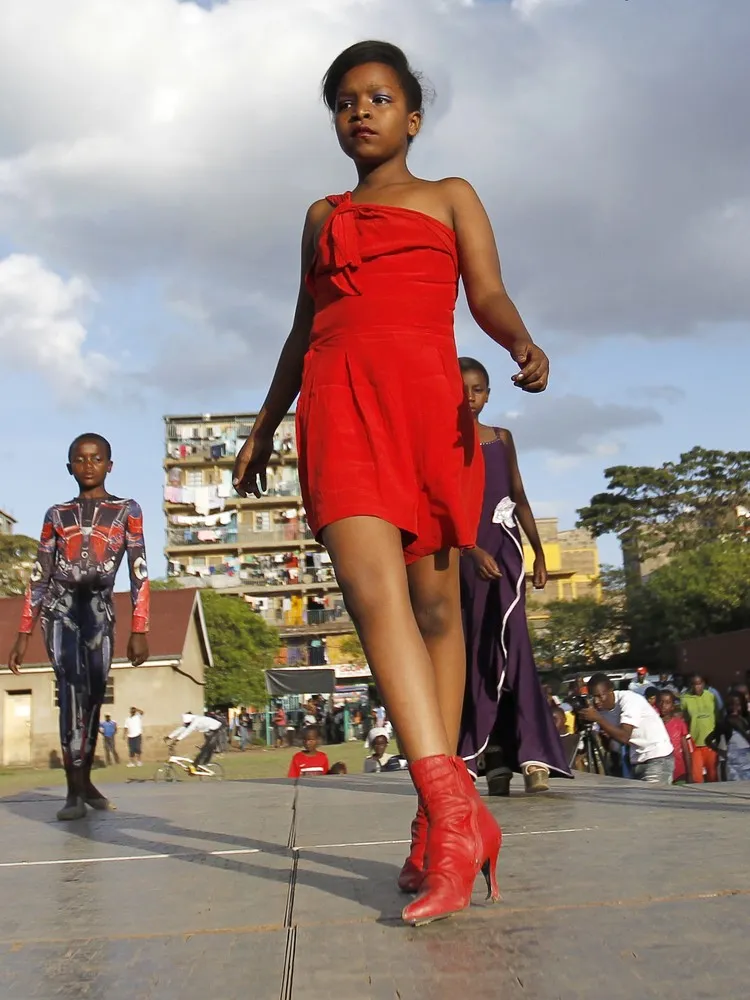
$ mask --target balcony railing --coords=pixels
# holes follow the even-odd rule
[[[223,442],[219,443],[202,440],[194,443],[186,442],[175,444],[170,443],[167,450],[166,460],[171,463],[178,463],[183,462],[187,464],[202,462],[219,462],[233,460],[238,450],[238,442]],[[277,446],[273,451],[270,461],[271,466],[280,459],[293,459],[297,457],[296,443],[292,442],[286,444],[277,442]]]
[[[250,529],[218,526],[214,528],[196,528],[169,527],[166,534],[166,543],[168,547],[192,545],[232,544],[240,547],[299,542],[313,539],[313,534],[308,527],[301,528],[293,525],[289,525],[282,528],[265,531],[254,531]]]
[[[297,613],[289,611],[278,611],[270,610],[257,612],[267,623],[276,627],[289,627],[321,626],[332,624],[347,625],[352,624],[349,615],[344,609],[335,608],[333,609],[310,609]]]
[[[200,486],[189,486],[183,487],[166,484],[163,489],[163,495],[165,502],[191,506],[195,505],[196,497],[195,490],[204,488]],[[299,499],[301,495],[299,480],[296,478],[273,485],[269,484],[268,490],[262,499],[275,498],[282,498],[295,501]],[[218,503],[218,489],[217,492],[217,504],[211,509],[215,514],[223,505],[240,503],[241,499],[238,495],[233,493],[228,496],[223,496]],[[256,502],[255,498],[250,498]]]

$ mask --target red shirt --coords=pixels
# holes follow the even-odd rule
[[[288,777],[293,778],[312,775],[327,774],[330,768],[328,759],[326,754],[321,751],[317,751],[312,754],[301,751],[294,755],[291,761],[288,773]]]
[[[674,750],[674,766],[673,781],[677,781],[686,778],[687,772],[687,767],[683,747],[683,738],[689,737],[689,729],[683,717],[679,716],[674,716],[669,720],[662,719],[668,734]]]

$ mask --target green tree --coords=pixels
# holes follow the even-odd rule
[[[207,671],[205,698],[208,705],[264,705],[268,698],[265,685],[265,670],[273,666],[279,647],[279,632],[270,626],[241,599],[206,589],[200,592],[215,666]]]
[[[341,643],[341,652],[354,664],[361,666],[367,662],[358,634],[354,633],[345,637]]]
[[[750,495],[750,452],[724,452],[696,447],[680,456],[679,462],[666,462],[660,468],[617,466],[604,470],[609,481],[606,492],[595,495],[588,505],[579,510],[578,526],[586,528],[596,537],[611,533],[617,534],[622,544],[627,569],[658,550],[677,552],[721,538],[743,538],[748,517],[738,516],[738,508],[747,508]]]
[[[639,634],[646,662],[666,667],[674,665],[675,644],[683,640],[750,627],[750,546],[730,540],[720,540],[676,553],[667,564],[656,570],[632,594],[629,601],[630,628]]]
[[[607,595],[601,602],[589,596],[570,601],[554,601],[542,607],[549,617],[530,633],[537,666],[542,669],[581,671],[594,671],[613,656],[621,654],[627,649],[627,630],[622,601],[616,595]]]
[[[36,555],[39,541],[24,535],[10,535],[0,534],[0,596],[21,596],[25,591]]]

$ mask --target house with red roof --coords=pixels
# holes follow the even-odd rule
[[[144,759],[158,759],[164,752],[162,737],[178,725],[183,713],[203,711],[205,673],[213,665],[199,589],[152,591],[149,642],[150,657],[143,666],[133,667],[126,656],[131,608],[129,593],[114,594],[115,613],[117,622],[114,657],[102,717],[107,713],[121,726],[133,705],[143,711]],[[0,766],[54,766],[59,759],[58,707],[55,677],[47,656],[40,627],[36,627],[29,644],[27,656],[20,675],[13,674],[4,666],[16,636],[23,602],[22,598],[0,598]],[[126,740],[123,731],[115,737],[122,756],[126,754]]]

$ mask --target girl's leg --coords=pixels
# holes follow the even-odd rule
[[[378,518],[358,516],[336,522],[325,529],[323,540],[330,554],[345,603],[357,629],[363,648],[399,740],[400,748],[410,763],[425,757],[455,754],[458,729],[453,720],[453,703],[449,713],[452,729],[447,735],[440,699],[446,695],[439,687],[426,643],[420,632],[411,603],[410,584],[404,563],[401,536],[396,527]]]
[[[459,570],[459,551],[454,549],[440,552],[422,559],[407,568],[409,591],[415,618],[432,665],[437,699],[451,754],[457,753],[466,677],[465,643],[461,616]]]
[[[498,896],[494,872],[500,845],[500,831],[489,813],[482,814],[471,780],[455,756],[463,690],[462,655],[451,671],[440,638],[452,637],[453,602],[458,605],[457,564],[451,556],[433,557],[433,567],[406,574],[399,531],[387,522],[371,517],[351,517],[329,526],[323,533],[345,600],[411,770],[426,826],[426,865],[418,896],[403,912],[404,921],[419,925],[468,907],[477,870],[483,865],[494,900]],[[414,600],[431,645],[441,653],[441,671],[434,667],[411,605]],[[444,716],[452,730],[448,734]]]

